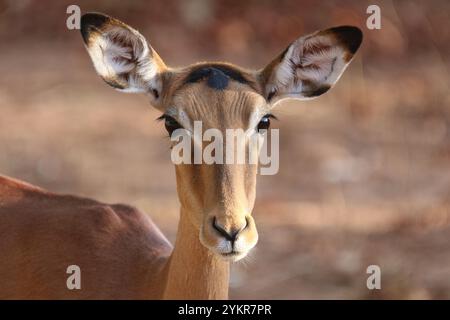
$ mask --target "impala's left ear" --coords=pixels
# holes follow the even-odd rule
[[[318,96],[326,92],[332,87],[342,74],[362,42],[362,33],[359,28],[350,26],[341,26],[317,32],[300,38],[295,41],[279,56],[260,72],[259,77],[262,85],[264,97],[272,104],[281,99],[286,98],[306,99]]]

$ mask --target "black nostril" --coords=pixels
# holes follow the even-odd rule
[[[246,228],[245,227],[238,230],[232,230],[229,232],[226,231],[216,223],[216,219],[214,216],[213,221],[213,228],[216,230],[224,237],[229,241],[234,242],[236,239],[239,232]]]
[[[239,231],[241,231],[245,229],[249,226],[249,219],[246,215],[245,219],[246,223],[244,227]]]

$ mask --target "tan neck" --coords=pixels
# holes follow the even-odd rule
[[[174,249],[167,266],[167,280],[166,287],[163,294],[164,299],[228,299],[229,275],[229,262],[224,261],[217,257],[201,244],[199,240],[199,232],[189,220],[187,216],[188,212],[181,212],[178,231]]]

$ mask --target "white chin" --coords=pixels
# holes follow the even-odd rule
[[[244,258],[247,254],[247,252],[240,252],[238,253],[229,254],[217,253],[217,254],[220,258],[226,261],[235,262],[236,262]]]

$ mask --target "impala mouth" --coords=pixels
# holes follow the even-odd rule
[[[222,253],[220,254],[226,257],[231,256],[241,255],[243,253],[235,251],[233,249],[233,251],[225,253]]]
[[[247,255],[247,252],[240,252],[233,250],[233,251],[222,253],[220,253],[220,255],[223,259],[235,262],[243,258]]]

